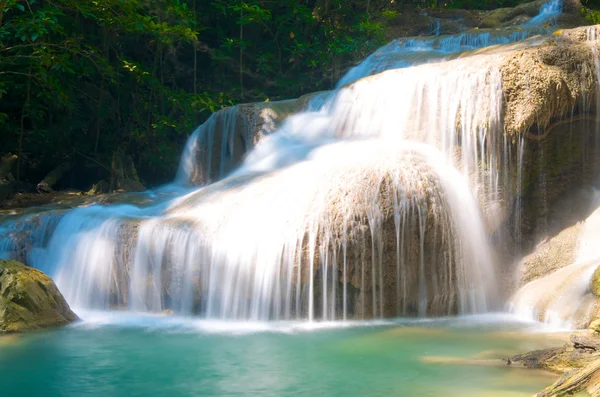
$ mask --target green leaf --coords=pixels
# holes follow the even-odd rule
[[[24,6],[20,4],[16,4],[15,7],[24,12],[25,10]]]

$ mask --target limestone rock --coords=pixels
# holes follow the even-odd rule
[[[6,261],[0,260],[0,334],[7,333],[30,331],[64,325],[76,320],[78,316],[74,314],[54,283],[49,277],[40,271],[26,266],[16,261]]]
[[[520,281],[521,285],[525,284],[551,273],[559,269],[574,263],[576,258],[576,251],[578,239],[582,231],[582,224],[578,223],[562,231],[554,237],[539,244],[535,251],[524,258],[521,263],[521,274]]]
[[[538,14],[542,4],[546,2],[545,0],[538,0],[520,5],[516,7],[508,8],[499,8],[488,12],[482,19],[480,26],[482,28],[497,28],[509,24],[513,20],[522,16],[532,17]]]
[[[573,334],[569,342],[562,347],[543,350],[538,350],[515,356],[507,360],[508,365],[529,368],[543,369],[554,373],[563,374],[586,367],[589,363],[600,359],[600,338],[592,335],[583,335]]]
[[[565,397],[569,396],[592,397],[600,395],[600,360],[595,360],[588,365],[581,369],[569,372],[565,374],[555,383],[536,395],[536,397]]]
[[[592,277],[590,287],[591,292],[597,297],[600,297],[600,265],[595,271]]]
[[[600,319],[598,319],[593,321],[592,321],[589,326],[588,329],[593,332],[593,334],[597,335],[600,334]]]

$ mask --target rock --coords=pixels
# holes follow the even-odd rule
[[[508,365],[542,369],[563,375],[560,379],[553,384],[536,395],[536,397],[596,396],[600,396],[600,337],[592,335],[578,334],[572,334],[569,343],[562,347],[535,351],[513,357],[506,360]]]
[[[592,277],[590,287],[591,291],[596,297],[600,297],[600,265],[595,271]]]
[[[6,261],[0,260],[0,334],[7,333],[30,331],[51,327],[61,326],[77,320],[77,316],[72,311],[54,283],[49,277],[40,271],[26,266],[16,261]]]
[[[565,397],[569,396],[592,397],[600,395],[600,360],[596,360],[581,369],[569,372],[565,374],[555,383],[536,395],[536,397]]]
[[[523,16],[532,17],[538,14],[541,6],[547,1],[544,0],[536,0],[536,1],[525,3],[512,8],[500,8],[490,11],[483,17],[479,27],[482,28],[497,28],[503,26],[512,24],[512,20]]]
[[[513,366],[521,366],[527,368],[543,369],[554,373],[563,374],[586,367],[591,362],[600,359],[600,338],[592,335],[578,335],[576,334],[571,336],[570,341],[562,347],[543,350],[538,350],[515,356],[507,360],[507,364]]]
[[[578,239],[581,234],[583,228],[582,223],[578,223],[560,232],[560,233],[548,240],[544,241],[537,246],[534,252],[525,257],[521,262],[520,283],[522,285],[530,282],[571,264],[575,262],[577,245]]]
[[[596,335],[600,334],[600,319],[598,319],[591,322],[588,328],[592,333]]]

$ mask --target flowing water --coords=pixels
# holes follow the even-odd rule
[[[87,313],[87,321],[60,330],[12,339],[0,339],[0,376],[3,396],[79,397],[84,396],[172,396],[385,396],[528,397],[554,381],[554,376],[540,372],[511,368],[501,364],[499,358],[525,350],[556,344],[555,337],[531,334],[532,326],[494,317],[377,323],[323,324],[310,326],[306,323],[224,323],[168,317],[135,315],[122,316],[114,313]]]
[[[539,320],[557,327],[568,328],[579,328],[584,327],[588,324],[596,309],[596,299],[591,295],[590,286],[593,273],[600,264],[600,246],[598,242],[600,238],[600,208],[598,208],[586,219],[579,237],[575,263],[567,266],[523,286],[515,295],[510,303],[512,311],[522,317]]]
[[[78,309],[120,309],[155,312],[169,310],[181,314],[228,320],[352,319],[480,313],[500,308],[494,263],[486,234],[487,220],[492,219],[510,175],[508,143],[501,129],[502,97],[499,55],[492,53],[467,55],[451,60],[437,54],[437,63],[398,68],[364,78],[333,93],[306,101],[308,110],[289,117],[278,130],[263,138],[245,157],[243,164],[224,179],[202,187],[185,187],[185,183],[206,180],[211,171],[200,165],[219,163],[219,175],[232,166],[237,149],[234,133],[242,121],[234,107],[210,119],[193,134],[183,154],[176,182],[157,191],[131,196],[125,204],[82,205],[73,210],[51,209],[28,215],[5,216],[0,233],[0,255],[17,258],[52,275],[71,305]],[[384,50],[392,58],[412,53],[415,47],[437,48],[446,53],[523,39],[534,31],[527,29],[504,36],[491,36],[490,32],[426,40]],[[221,129],[221,152],[213,150],[214,129]],[[539,16],[545,21],[555,13],[556,7],[544,6]],[[372,74],[364,69],[360,76]]]

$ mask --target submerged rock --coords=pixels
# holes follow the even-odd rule
[[[46,275],[40,271],[26,266],[16,261],[6,261],[0,260],[0,334],[29,331],[58,326],[67,324],[76,320],[77,316],[72,312],[64,298],[52,280]]]

